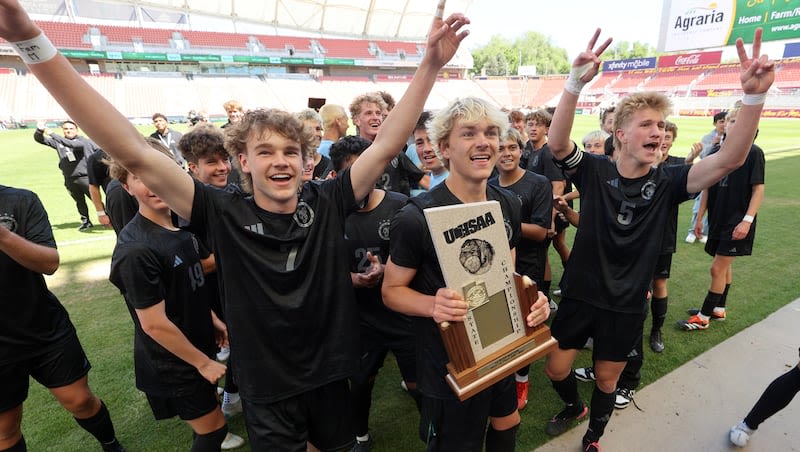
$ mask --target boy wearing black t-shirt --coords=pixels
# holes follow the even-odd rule
[[[110,279],[123,295],[135,326],[134,357],[137,387],[145,393],[155,418],[159,420],[178,416],[190,425],[194,433],[192,451],[217,451],[229,431],[219,406],[215,387],[217,380],[225,374],[225,366],[212,359],[215,352],[215,335],[218,345],[227,342],[226,327],[211,310],[210,298],[217,295],[207,286],[197,239],[190,233],[173,227],[169,207],[148,189],[141,180],[117,164],[112,162],[111,173],[139,202],[139,213],[121,230],[112,258]],[[162,146],[153,140],[155,146]]]
[[[0,185],[0,295],[0,384],[4,388],[0,395],[0,450],[18,452],[27,450],[21,431],[23,401],[27,398],[30,376],[49,389],[61,405],[70,412],[80,426],[94,436],[101,444],[104,451],[125,451],[116,438],[109,412],[102,400],[93,394],[88,385],[88,373],[91,367],[65,309],[46,285],[43,274],[53,275],[59,265],[59,256],[46,211],[34,192]]]
[[[380,174],[406,141],[441,68],[451,59],[468,32],[460,30],[470,21],[458,12],[442,20],[444,4],[441,0],[427,41],[426,52],[405,95],[388,117],[369,149],[347,170],[331,181],[302,184],[303,155],[309,153],[310,138],[298,120],[286,112],[258,110],[248,112],[241,121],[226,128],[226,148],[241,171],[243,189],[254,194],[250,197],[227,193],[194,181],[165,155],[150,149],[130,122],[81,78],[64,57],[48,51],[47,58],[30,65],[30,69],[76,119],[89,125],[86,130],[111,157],[135,174],[179,216],[190,221],[192,230],[201,238],[214,244],[232,350],[239,354],[233,365],[243,403],[251,447],[256,450],[302,450],[309,443],[322,449],[340,449],[352,445],[353,439],[349,416],[347,380],[357,365],[357,319],[348,269],[340,265],[348,259],[343,239],[345,219],[371,191]],[[38,28],[14,2],[0,19],[0,34],[12,43],[37,38],[49,49]]]
[[[450,172],[446,180],[429,191],[414,198],[393,218],[391,229],[390,258],[386,265],[382,292],[385,304],[398,312],[412,316],[417,345],[418,388],[423,395],[419,437],[428,444],[428,450],[482,450],[485,440],[487,451],[513,450],[519,421],[514,378],[510,376],[461,403],[445,381],[447,357],[438,326],[440,322],[464,321],[467,311],[467,304],[459,293],[446,287],[423,212],[424,208],[493,200],[500,203],[511,249],[520,239],[520,201],[512,192],[487,183],[498,157],[499,140],[509,126],[507,116],[484,100],[476,98],[463,98],[455,101],[434,116],[428,127],[428,133]],[[545,321],[550,314],[546,297],[541,293],[526,319],[531,326]]]
[[[588,431],[583,438],[583,448],[587,451],[599,450],[599,440],[613,411],[617,381],[626,361],[634,356],[636,341],[641,339],[645,315],[645,298],[661,249],[664,230],[672,207],[714,183],[743,163],[755,132],[766,93],[774,80],[773,63],[764,56],[759,57],[761,30],[756,31],[753,41],[754,59],[748,59],[741,38],[736,43],[742,67],[741,79],[747,105],[742,108],[739,125],[722,151],[694,165],[652,167],[664,137],[665,118],[670,108],[669,99],[658,93],[638,93],[628,96],[616,105],[614,140],[619,155],[615,162],[580,151],[569,138],[580,90],[596,75],[600,62],[599,56],[610,43],[610,38],[593,51],[600,33],[598,28],[586,49],[575,60],[550,129],[550,150],[581,193],[581,217],[572,252],[562,279],[563,298],[552,325],[552,333],[559,341],[559,347],[548,355],[545,371],[566,407],[549,421],[546,430],[550,435],[557,435],[568,429],[571,423],[586,416],[587,410],[578,393],[572,363],[589,336],[594,338],[593,360],[596,382]]]
[[[523,143],[521,134],[515,128],[509,128],[499,147],[499,156],[496,166],[500,175],[489,180],[489,184],[505,188],[516,194],[521,204],[521,237],[516,249],[515,264],[515,271],[521,275],[526,275],[539,285],[543,283],[545,275],[546,258],[549,243],[547,233],[551,225],[551,218],[553,199],[551,183],[546,177],[520,167],[519,162],[522,152]],[[527,404],[529,386],[528,375],[530,366],[527,365],[517,371],[515,377],[516,381],[518,409],[522,410]]]
[[[732,281],[732,265],[737,256],[751,256],[755,236],[757,213],[764,196],[764,174],[765,160],[763,150],[753,143],[750,148],[744,165],[704,191],[702,197],[698,215],[701,221],[695,223],[695,233],[702,230],[702,215],[708,210],[708,239],[704,250],[713,257],[710,273],[711,277],[710,287],[700,310],[690,310],[690,318],[678,322],[679,327],[687,331],[707,329],[710,324],[709,320],[724,320],[726,316],[726,305],[727,297]],[[736,126],[740,109],[734,108],[728,113],[725,127],[726,131],[723,142]],[[720,148],[718,144],[712,148],[711,155],[718,152]]]
[[[346,218],[345,240],[349,254],[351,278],[358,309],[361,350],[358,370],[351,379],[351,397],[356,439],[355,451],[367,451],[371,446],[373,441],[369,433],[369,414],[373,389],[376,377],[389,350],[394,354],[405,386],[416,402],[420,399],[416,384],[415,341],[409,318],[389,309],[384,305],[380,290],[385,263],[389,254],[389,225],[394,214],[407,203],[408,197],[399,193],[374,188],[367,199],[364,206]],[[335,173],[340,173],[350,166],[369,145],[370,141],[354,136],[346,136],[330,146],[330,155]]]

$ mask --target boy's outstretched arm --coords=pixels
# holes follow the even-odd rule
[[[696,193],[713,184],[743,164],[747,157],[754,139],[767,93],[775,79],[774,62],[765,55],[760,55],[762,28],[757,28],[754,33],[752,48],[752,58],[748,57],[742,38],[737,39],[736,46],[741,68],[740,77],[742,89],[745,94],[742,100],[743,105],[735,119],[735,124],[728,132],[719,151],[692,165],[687,178],[687,192]]]
[[[142,136],[116,108],[85,82],[67,60],[60,53],[50,58],[54,48],[16,0],[0,0],[0,36],[10,42],[19,53],[41,58],[39,62],[26,60],[29,68],[73,120],[103,149],[114,159],[140,178],[149,189],[161,198],[182,218],[191,218],[191,208],[194,192],[192,178],[166,156],[150,148]]]
[[[440,15],[444,8],[445,0],[440,0],[438,9],[428,36],[425,55],[406,92],[383,123],[374,142],[358,159],[351,168],[351,179],[356,200],[362,200],[370,191],[390,160],[400,152],[423,109],[426,100],[435,82],[439,71],[455,54],[461,42],[468,34],[468,30],[460,31],[462,27],[471,22],[463,14],[455,13],[443,20]]]
[[[596,49],[595,47],[601,31],[598,27],[585,50],[577,56],[572,65],[571,71],[552,119],[548,134],[548,145],[555,159],[562,160],[568,156],[575,149],[570,135],[574,120],[576,107],[581,90],[584,85],[593,79],[598,72],[600,61],[599,57],[611,43],[613,39],[609,38]]]

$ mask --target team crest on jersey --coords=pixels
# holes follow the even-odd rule
[[[307,203],[303,201],[299,201],[297,207],[296,211],[293,216],[293,218],[297,225],[303,228],[306,228],[313,224],[315,215],[313,210]]]
[[[385,219],[379,223],[377,232],[381,240],[388,241],[390,237],[390,228],[391,220]]]
[[[17,231],[17,222],[13,216],[9,214],[0,214],[0,227],[3,227],[13,232]]]
[[[505,232],[509,241],[512,239],[513,235],[513,230],[511,225],[509,221],[504,219]]]
[[[391,161],[390,163],[393,168],[397,168],[399,164],[399,160],[398,157],[394,157]]]
[[[656,188],[656,184],[652,180],[648,180],[641,188],[641,195],[644,200],[651,200],[655,192]]]

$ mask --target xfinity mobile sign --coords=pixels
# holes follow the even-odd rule
[[[800,1],[794,0],[769,1],[761,0],[726,0],[708,1],[686,0],[664,0],[661,31],[659,38],[658,51],[667,52],[692,49],[720,47],[734,45],[737,38],[741,37],[746,42],[751,42],[754,30],[760,26],[763,30],[763,41],[770,41],[794,39],[800,37]]]

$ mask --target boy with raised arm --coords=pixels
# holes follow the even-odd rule
[[[149,148],[127,119],[82,80],[64,57],[59,55],[15,0],[4,0],[0,34],[17,48],[46,87],[70,114],[81,123],[92,124],[87,131],[109,155],[137,176],[179,216],[190,221],[193,232],[214,244],[232,350],[239,354],[234,366],[242,398],[251,446],[255,450],[304,450],[307,442],[326,451],[351,447],[353,440],[348,409],[347,378],[356,366],[356,315],[349,272],[343,238],[345,219],[372,189],[382,171],[406,141],[441,68],[449,61],[468,32],[460,29],[470,21],[458,12],[443,20],[440,12],[434,18],[423,59],[411,84],[368,150],[338,178],[317,184],[302,184],[303,156],[308,153],[310,138],[299,121],[287,112],[258,110],[247,113],[242,120],[226,129],[226,148],[241,171],[243,188],[253,194],[248,197],[223,192],[195,181],[164,155]]]
[[[610,38],[594,50],[600,32],[598,28],[586,49],[575,60],[550,129],[549,141],[553,156],[581,192],[581,220],[562,282],[563,297],[552,326],[552,333],[559,341],[559,347],[548,356],[545,371],[566,407],[549,421],[546,431],[553,436],[566,431],[572,422],[586,416],[587,410],[579,396],[572,364],[579,350],[590,336],[594,337],[593,363],[597,381],[592,397],[589,427],[583,438],[583,450],[599,451],[599,441],[613,410],[617,380],[642,333],[645,316],[644,300],[654,271],[670,209],[725,176],[743,163],[752,142],[767,91],[774,80],[773,63],[760,55],[761,30],[756,30],[753,41],[753,59],[748,58],[741,38],[736,43],[742,70],[740,76],[745,97],[739,124],[721,151],[694,165],[652,167],[661,145],[670,104],[666,97],[657,93],[636,93],[625,98],[615,107],[614,140],[619,155],[615,162],[580,151],[569,138],[580,91],[597,73],[602,53],[610,43]]]

